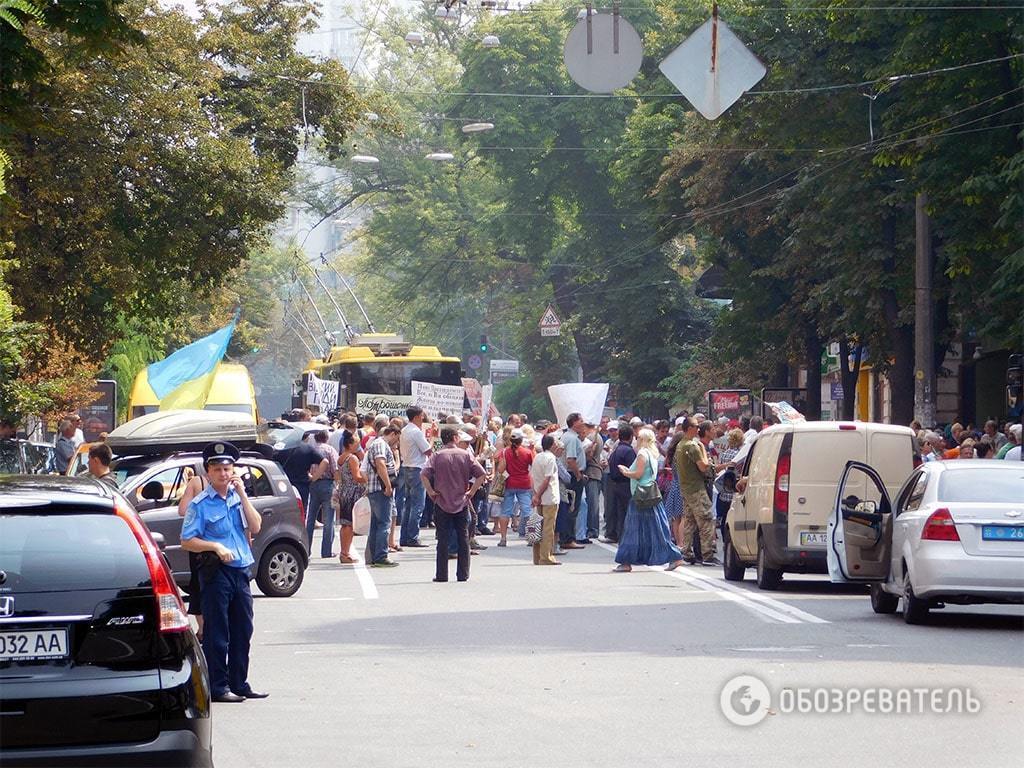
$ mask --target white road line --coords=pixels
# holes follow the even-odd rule
[[[373,599],[377,599],[379,596],[376,586],[363,560],[358,560],[353,567],[363,593],[364,598],[368,600]]]
[[[759,615],[783,623],[830,623],[826,620],[770,597],[749,591],[726,582],[689,571],[666,571],[662,569],[651,568],[656,571],[688,583],[706,591],[714,592],[726,599],[730,600]],[[601,547],[614,553],[616,548],[602,542],[595,542]]]

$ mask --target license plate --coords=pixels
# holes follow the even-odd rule
[[[1024,526],[987,525],[982,527],[982,540],[1008,541],[1015,541],[1024,542]]]
[[[10,632],[0,632],[0,660],[4,661],[19,660],[30,660],[46,658],[63,658],[68,656],[68,634],[66,629],[47,629],[41,630]]]
[[[826,539],[827,533],[823,532],[814,532],[800,531],[800,546],[817,545],[826,545],[827,543]]]

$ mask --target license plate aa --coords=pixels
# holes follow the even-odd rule
[[[814,532],[800,531],[800,546],[817,545],[826,545],[827,541],[826,538],[827,534],[824,532]]]
[[[982,527],[982,540],[1008,541],[1016,541],[1024,543],[1024,526],[987,525]]]
[[[45,629],[43,630],[15,631],[0,632],[0,661],[23,660],[29,660],[45,658],[62,658],[68,656],[68,634],[66,629]]]

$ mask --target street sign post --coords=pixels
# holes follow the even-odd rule
[[[507,379],[514,378],[519,375],[519,360],[509,360],[491,359],[489,369],[489,380],[492,385],[496,385]]]
[[[547,337],[560,336],[561,322],[554,310],[552,306],[548,305],[540,320],[539,325],[542,337]]]

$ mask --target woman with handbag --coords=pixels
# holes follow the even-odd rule
[[[354,533],[353,524],[353,509],[357,501],[365,494],[367,479],[362,470],[357,452],[360,448],[355,436],[347,431],[342,438],[342,453],[337,463],[335,493],[333,504],[337,512],[340,528],[340,536],[341,546],[339,559],[342,564],[353,564],[359,561],[351,549]]]
[[[656,445],[656,436],[652,430],[645,428],[640,430],[637,440],[637,456],[631,467],[619,466],[619,470],[623,476],[630,478],[632,497],[627,511],[623,534],[615,558],[618,565],[614,572],[630,572],[633,564],[646,565],[659,565],[668,564],[668,570],[674,570],[683,564],[682,553],[672,542],[665,510],[656,481],[656,471],[659,455]]]

